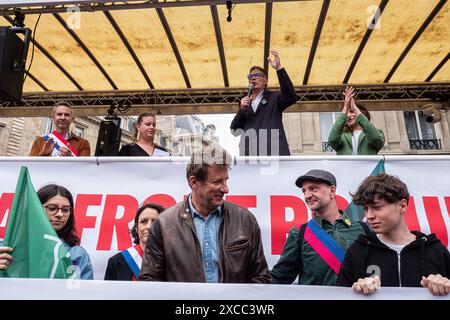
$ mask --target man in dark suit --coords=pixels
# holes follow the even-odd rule
[[[234,136],[241,136],[239,145],[240,149],[240,155],[280,155],[289,156],[290,152],[282,121],[282,112],[291,105],[295,103],[297,98],[294,87],[286,71],[281,65],[279,55],[277,51],[272,50],[270,53],[273,58],[268,57],[270,65],[276,70],[279,82],[281,91],[271,91],[267,90],[267,72],[262,68],[258,66],[254,66],[250,68],[250,74],[247,76],[249,80],[249,94],[241,99],[239,109],[230,126],[231,131]]]

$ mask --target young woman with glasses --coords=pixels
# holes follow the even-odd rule
[[[41,202],[45,212],[49,220],[66,249],[70,253],[70,257],[75,268],[77,278],[84,279],[93,279],[93,270],[89,255],[83,247],[79,246],[80,240],[77,234],[75,227],[74,215],[73,211],[74,203],[72,195],[66,188],[55,184],[50,184],[41,188],[36,192]],[[0,242],[0,270],[6,270],[13,259],[13,248],[3,246]]]
[[[93,279],[93,270],[89,255],[88,254],[85,249],[80,246],[80,239],[76,232],[75,225],[73,207],[74,209],[74,203],[72,195],[66,188],[55,184],[49,184],[39,189],[37,193],[49,220],[59,237],[70,254],[73,265],[77,267],[79,271],[79,278],[84,279]]]

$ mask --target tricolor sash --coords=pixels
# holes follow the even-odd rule
[[[304,238],[313,249],[334,271],[337,275],[339,273],[340,267],[345,255],[345,251],[337,244],[335,240],[326,233],[317,223],[313,218],[307,224],[305,231]]]
[[[143,251],[140,245],[138,244],[125,250],[121,252],[126,262],[130,268],[133,274],[133,281],[136,281],[139,276],[142,264],[142,261]]]
[[[62,147],[60,146],[65,146],[70,149],[72,153],[74,156],[78,156],[78,154],[77,150],[70,145],[66,139],[57,132],[55,131],[53,131],[53,132],[43,137],[45,141],[47,141],[51,138],[53,139],[55,146],[55,150],[58,151]],[[54,154],[56,156],[57,154],[58,153]]]

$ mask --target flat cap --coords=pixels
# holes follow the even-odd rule
[[[318,169],[314,169],[309,171],[305,174],[297,178],[296,182],[295,183],[297,187],[302,188],[302,186],[303,182],[308,181],[313,181],[322,182],[332,186],[332,185],[337,186],[336,179],[333,174],[327,171]]]

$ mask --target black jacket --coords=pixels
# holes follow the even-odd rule
[[[142,148],[137,144],[135,143],[131,143],[133,144],[128,144],[123,146],[120,150],[118,154],[118,156],[130,156],[134,157],[139,156],[145,156],[149,157],[152,155],[150,155]],[[152,156],[155,156],[155,154],[158,150],[163,152],[160,156],[162,155],[166,156],[170,156],[170,153],[164,148],[160,146],[155,144],[154,147],[155,148],[154,152]]]
[[[109,258],[104,278],[104,280],[118,280],[131,281],[133,276],[132,271],[129,266],[126,262],[121,252],[120,252]]]
[[[250,105],[246,111],[239,109],[230,126],[232,134],[236,136],[241,135],[239,146],[241,156],[256,155],[282,155],[289,156],[290,152],[282,121],[282,112],[288,107],[296,102],[297,98],[295,89],[286,71],[282,67],[277,73],[281,91],[277,91],[273,92],[268,90],[264,91],[261,101],[255,113]],[[267,140],[267,150],[259,150],[259,139]],[[271,145],[271,137],[277,138],[277,135],[272,133],[270,129],[278,129],[278,141],[274,140]],[[279,148],[272,150],[272,145]]]
[[[447,248],[436,238],[435,234],[426,235],[416,231],[411,232],[416,235],[416,240],[404,247],[398,258],[397,252],[384,245],[377,237],[375,233],[368,235],[361,235],[348,249],[341,267],[337,283],[338,286],[345,286],[349,287],[360,278],[368,277],[378,270],[380,272],[381,286],[390,287],[421,287],[420,283],[422,276],[428,277],[431,274],[438,274],[450,278],[450,254]]]

